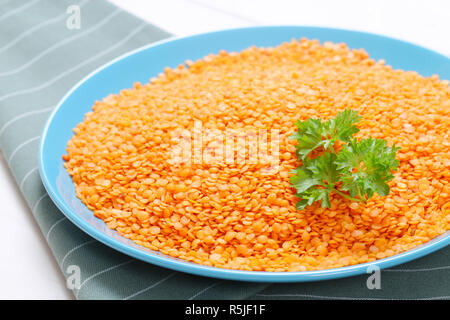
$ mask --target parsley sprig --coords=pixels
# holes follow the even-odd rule
[[[390,148],[384,139],[367,138],[358,140],[352,136],[360,131],[355,124],[362,118],[353,110],[344,110],[334,118],[326,121],[310,118],[305,121],[296,121],[297,131],[289,138],[297,140],[296,153],[302,165],[292,171],[293,175],[290,179],[291,184],[296,190],[296,196],[301,199],[297,204],[297,209],[303,209],[317,201],[321,201],[322,207],[331,207],[330,196],[333,192],[352,201],[365,202],[376,193],[382,196],[388,195],[390,190],[387,183],[394,178],[392,171],[398,168],[399,162],[395,157],[399,149],[394,145]]]

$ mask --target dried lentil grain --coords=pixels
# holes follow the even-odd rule
[[[324,269],[366,262],[396,254],[428,241],[450,229],[450,90],[447,81],[442,81],[436,76],[426,78],[410,71],[394,70],[382,61],[373,61],[364,50],[351,50],[344,44],[325,43],[321,46],[317,40],[300,39],[272,48],[249,48],[239,53],[221,52],[173,69],[169,68],[146,84],[139,84],[96,102],[92,110],[74,130],[75,134],[68,143],[65,166],[73,179],[78,197],[111,228],[142,245],[182,259],[217,267],[246,270],[289,271]],[[289,170],[297,166],[293,142],[286,139],[294,130],[294,121],[311,117],[328,119],[344,109],[355,109],[363,116],[358,136],[382,138],[401,147],[399,152],[400,166],[391,185],[391,193],[386,197],[375,196],[365,205],[352,203],[341,197],[333,197],[331,210],[314,205],[300,212],[295,209],[296,198],[289,184]],[[276,174],[262,175],[257,165],[190,163],[175,165],[170,162],[174,146],[173,133],[184,130],[193,132],[196,119],[209,129],[253,130],[260,128],[280,130],[280,168]]]

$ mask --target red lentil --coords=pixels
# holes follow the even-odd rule
[[[373,61],[364,50],[350,50],[345,44],[321,43],[315,40],[300,39],[272,48],[249,48],[239,53],[221,52],[164,72],[146,84],[136,83],[134,87],[109,96],[95,103],[92,110],[74,130],[75,134],[68,144],[65,166],[73,179],[78,197],[101,219],[124,236],[142,245],[182,259],[223,268],[271,271],[291,271],[325,269],[366,262],[403,252],[450,230],[450,90],[447,82],[435,76],[425,78],[414,72],[393,69],[382,61]],[[312,205],[301,211],[295,209],[296,198],[289,182],[289,170],[298,166],[292,142],[286,138],[295,130],[294,121],[311,117],[328,119],[344,109],[355,109],[363,116],[358,136],[382,138],[401,147],[398,156],[401,165],[390,183],[391,193],[386,197],[373,196],[366,204],[352,203],[341,197],[332,196],[332,209]],[[194,132],[194,123],[198,119],[208,130],[274,128],[280,131],[280,165],[278,173],[262,175],[257,165],[195,163],[174,165],[170,162],[173,148],[172,133],[179,128]]]

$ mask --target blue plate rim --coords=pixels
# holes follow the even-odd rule
[[[337,28],[332,28],[303,25],[269,25],[261,26],[228,29],[196,34],[188,36],[175,36],[148,44],[132,50],[117,57],[97,68],[79,81],[62,97],[47,119],[40,138],[38,156],[40,177],[50,198],[64,215],[80,229],[95,239],[112,248],[127,255],[146,262],[162,267],[191,274],[221,279],[254,282],[309,282],[336,279],[374,272],[371,267],[375,266],[381,269],[392,267],[417,259],[443,248],[450,244],[450,230],[426,243],[404,252],[385,258],[365,263],[338,268],[309,271],[286,272],[245,271],[206,266],[178,259],[168,256],[162,256],[134,248],[106,235],[102,232],[94,228],[71,209],[53,188],[47,175],[44,159],[47,133],[55,115],[70,95],[77,90],[80,86],[94,75],[109,67],[109,66],[138,52],[182,39],[186,39],[229,32],[244,31],[254,29],[291,28],[305,28],[323,31],[340,31],[369,36],[383,38],[406,44],[450,60],[450,58],[438,52],[407,41],[388,36],[367,32]]]

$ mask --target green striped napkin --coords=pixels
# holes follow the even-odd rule
[[[43,125],[50,112],[64,94],[84,76],[106,62],[128,51],[160,39],[170,37],[168,33],[144,22],[103,0],[0,0],[0,147],[7,162],[64,275],[76,286],[73,291],[77,299],[275,299],[279,298],[312,299],[332,298],[343,299],[441,299],[450,298],[450,248],[448,247],[426,257],[381,273],[381,289],[368,289],[367,282],[369,275],[324,282],[292,284],[267,284],[226,281],[184,274],[145,263],[117,252],[93,239],[75,227],[54,205],[46,193],[39,177],[37,158],[39,138]],[[80,282],[72,281],[76,270],[80,272]],[[81,14],[81,20],[71,19],[78,10]]]

